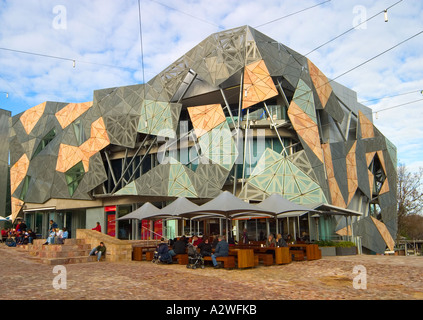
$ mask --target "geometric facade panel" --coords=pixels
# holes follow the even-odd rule
[[[196,134],[197,138],[201,137],[201,136],[226,120],[226,118],[222,108],[220,104],[215,104],[211,105],[208,105],[192,107],[187,108]]]
[[[176,129],[178,125],[179,116],[180,112],[182,106],[180,104],[148,100],[144,100],[141,109],[141,115],[138,126],[138,132],[164,137],[175,138],[176,136]]]
[[[71,103],[66,106],[55,114],[56,117],[60,124],[63,129],[70,125],[72,123],[92,106],[92,102],[87,102],[85,103]]]
[[[275,86],[267,68],[265,64],[264,60],[260,60],[245,67],[244,78],[244,86],[245,96],[243,99],[243,104],[242,108],[245,109],[260,102],[264,101],[278,95],[278,92]]]
[[[320,186],[294,164],[286,158],[268,148],[265,152],[258,162],[247,182],[246,189],[252,186],[256,189],[261,190],[264,194],[269,195],[276,193],[280,194],[287,199],[301,204],[320,203],[328,203]]]
[[[218,164],[227,170],[231,170],[238,156],[238,153],[234,139],[232,138],[232,134],[227,122],[225,121],[210,131],[203,135],[198,139],[199,144],[201,148],[202,156],[208,160],[212,163]]]
[[[323,156],[318,128],[318,126],[314,119],[310,117],[308,113],[307,113],[296,104],[293,100],[288,110],[288,115],[295,130],[300,137],[304,140],[307,145],[313,152],[318,159],[323,163]]]
[[[26,111],[21,115],[20,120],[27,134],[31,134],[30,133],[33,129],[42,116],[44,112],[46,104],[46,102],[44,102]]]
[[[310,60],[307,60],[311,79],[312,79],[314,86],[321,103],[324,109],[326,105],[332,92],[332,87],[331,87],[327,78]]]

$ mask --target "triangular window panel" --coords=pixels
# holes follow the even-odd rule
[[[47,133],[41,141],[35,150],[33,154],[32,159],[36,156],[43,150],[44,150],[47,145],[55,138],[56,134],[56,131],[57,130],[53,129]]]
[[[65,172],[66,183],[67,183],[69,193],[71,197],[72,197],[80,183],[84,176],[85,172],[82,160],[81,162],[77,163],[74,167]]]

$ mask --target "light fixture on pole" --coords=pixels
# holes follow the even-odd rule
[[[388,12],[386,8],[384,11],[384,16],[385,22],[388,22]]]
[[[76,61],[74,60],[73,60],[73,67],[74,69],[76,65]]]

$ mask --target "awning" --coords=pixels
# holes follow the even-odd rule
[[[257,203],[257,207],[269,211],[273,212],[275,217],[279,218],[290,217],[297,217],[305,214],[311,211],[319,212],[312,208],[302,205],[293,202],[286,199],[280,194],[273,194],[258,204]]]
[[[231,192],[225,191],[215,198],[200,206],[195,210],[188,213],[200,212],[209,214],[211,213],[215,213],[224,215],[224,217],[229,218],[235,217],[239,214],[256,213],[273,214],[273,212],[266,210],[261,208],[256,205],[246,202],[235,196]]]
[[[154,217],[156,218],[158,217],[158,213],[160,213],[160,209],[151,204],[151,203],[148,202],[136,210],[120,218],[116,219],[116,220],[120,221],[121,220],[138,219],[136,220],[150,219]]]
[[[314,204],[310,206],[310,208],[319,212],[318,216],[323,215],[332,215],[351,216],[361,216],[364,214],[362,213],[354,210],[348,209],[343,208],[328,204],[324,204],[322,203],[320,204]],[[311,217],[315,217],[317,216],[313,216]]]
[[[179,197],[174,201],[170,204],[160,210],[160,212],[166,215],[172,215],[166,218],[171,219],[175,219],[179,218],[190,219],[198,219],[205,218],[218,217],[222,218],[224,215],[214,213],[202,212],[196,212],[200,206],[190,201],[184,197]]]

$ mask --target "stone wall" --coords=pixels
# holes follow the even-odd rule
[[[89,244],[92,248],[99,245],[100,242],[103,242],[107,248],[106,261],[117,262],[125,262],[132,261],[133,246],[154,245],[160,241],[156,240],[121,240],[114,237],[109,236],[103,233],[97,231],[86,229],[77,229],[76,234],[76,239],[84,239],[86,244]]]

